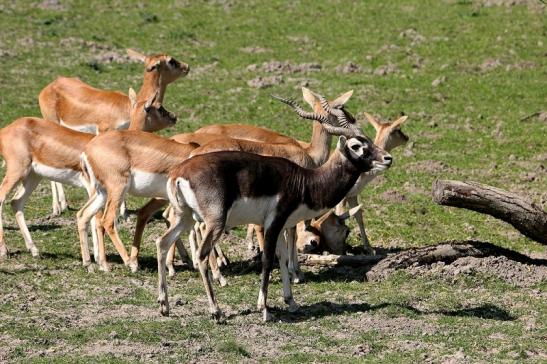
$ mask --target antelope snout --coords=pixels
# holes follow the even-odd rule
[[[181,68],[183,75],[187,75],[188,74],[190,70],[190,66],[187,64],[183,62],[181,62],[180,68]]]
[[[383,156],[383,160],[382,163],[387,166],[390,166],[393,160],[392,156],[389,154],[387,154]]]

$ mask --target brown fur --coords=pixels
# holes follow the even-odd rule
[[[98,134],[119,128],[117,123],[124,120],[129,122],[131,108],[128,96],[118,91],[109,91],[97,89],[76,78],[59,77],[40,92],[39,99],[40,108],[44,118],[58,123],[62,120],[69,128],[77,128],[82,125],[97,125]],[[143,103],[158,91],[159,93],[157,103],[162,104],[166,86],[181,76],[187,74],[189,70],[188,65],[177,61],[166,55],[145,56],[133,51],[128,51],[129,54],[136,57],[140,56],[145,65],[144,82],[137,96],[138,102]],[[148,131],[155,131],[161,128],[157,126],[145,129],[146,125],[133,119],[130,127]],[[169,65],[174,60],[175,64]],[[163,128],[170,126],[165,124]]]
[[[28,249],[37,257],[38,250],[33,243],[25,223],[23,212],[25,202],[37,185],[42,176],[36,175],[32,169],[32,164],[36,162],[46,166],[62,169],[70,169],[81,173],[80,164],[80,156],[85,146],[94,136],[89,134],[77,132],[46,120],[37,118],[25,117],[16,120],[0,131],[0,150],[7,167],[5,176],[0,187],[0,209],[8,195],[17,184],[21,183],[22,187],[12,202],[12,206],[16,212],[17,221],[26,243]],[[4,239],[0,212],[0,257],[8,255]]]

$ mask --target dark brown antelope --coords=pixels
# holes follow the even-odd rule
[[[276,246],[284,245],[281,238],[283,230],[293,227],[300,221],[317,217],[340,202],[353,186],[360,175],[365,172],[374,173],[384,170],[391,165],[392,159],[388,153],[377,147],[365,136],[346,137],[341,136],[336,150],[325,164],[316,169],[303,168],[283,158],[266,157],[242,152],[221,152],[204,154],[190,158],[172,171],[167,186],[169,200],[174,209],[174,222],[161,238],[157,240],[159,283],[159,301],[162,315],[169,315],[165,263],[168,250],[180,233],[189,230],[193,224],[192,217],[204,222],[206,227],[202,243],[198,249],[199,268],[208,296],[210,312],[213,318],[220,319],[221,313],[214,297],[207,262],[211,250],[224,231],[241,224],[259,224],[265,226],[265,244],[262,259],[261,286],[258,301],[258,309],[262,311],[264,321],[271,318],[267,304],[267,289]],[[286,254],[280,254],[280,269],[282,273],[284,298],[291,311],[298,308],[292,296]]]

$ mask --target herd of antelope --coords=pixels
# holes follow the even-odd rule
[[[366,119],[377,130],[374,142],[364,135],[358,122],[344,106],[353,94],[351,90],[330,101],[306,88],[302,88],[303,98],[313,111],[306,111],[293,100],[274,96],[278,100],[288,105],[302,118],[313,122],[311,141],[305,142],[256,126],[244,124],[218,124],[202,127],[194,132],[175,135],[167,139],[151,133],[175,125],[177,117],[162,106],[167,85],[188,74],[190,66],[164,54],[147,56],[133,50],[127,50],[130,56],[143,62],[145,67],[143,85],[137,94],[131,88],[128,94],[96,89],[75,78],[59,77],[40,92],[39,101],[42,118],[22,117],[0,130],[0,152],[5,162],[6,171],[0,187],[0,259],[8,257],[2,222],[3,204],[10,192],[19,186],[11,202],[17,223],[32,257],[39,257],[39,251],[32,239],[24,217],[24,205],[42,178],[51,181],[54,216],[59,214],[68,207],[62,184],[85,188],[89,199],[77,213],[77,224],[83,264],[89,271],[93,270],[88,242],[88,230],[91,225],[94,259],[102,271],[110,271],[105,255],[104,232],[108,235],[125,264],[133,271],[138,270],[138,255],[145,225],[156,212],[167,206],[164,214],[169,224],[167,231],[156,241],[159,283],[159,302],[162,315],[169,315],[166,274],[174,275],[173,262],[176,246],[183,257],[190,259],[180,239],[182,233],[188,233],[193,266],[199,270],[205,285],[211,316],[218,321],[222,315],[214,297],[211,276],[225,284],[219,268],[225,258],[217,243],[223,234],[233,227],[248,223],[247,238],[252,249],[255,232],[262,256],[262,270],[258,304],[265,321],[270,319],[267,303],[267,289],[274,258],[277,253],[283,285],[283,297],[292,312],[298,308],[292,296],[291,283],[299,278],[297,252],[328,251],[344,255],[349,230],[344,221],[351,216],[356,217],[365,253],[374,254],[366,234],[358,197],[363,188],[379,173],[390,167],[392,159],[388,151],[407,142],[408,138],[401,130],[405,115],[394,122],[381,123],[365,112]],[[116,221],[124,210],[125,194],[152,198],[138,213],[135,234],[129,254],[118,234]],[[330,153],[332,136],[339,136],[336,149]],[[345,202],[350,210],[344,212]]]

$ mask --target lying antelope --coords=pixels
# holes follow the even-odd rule
[[[297,226],[297,235],[296,246],[298,251],[304,253],[312,253],[319,254],[325,251],[335,254],[342,255],[346,253],[346,240],[350,232],[350,230],[344,222],[349,218],[355,215],[361,208],[361,204],[339,215],[332,210],[323,215],[318,218],[313,220],[308,224],[304,222],[300,222]]]
[[[75,130],[88,133],[97,134],[116,129],[123,129],[142,130],[152,132],[160,130],[173,125],[172,119],[159,120],[152,122],[142,118],[133,118],[130,112],[140,112],[131,108],[130,98],[121,92],[96,89],[76,78],[59,77],[44,88],[39,95],[39,104],[43,118]],[[167,85],[190,72],[187,63],[180,62],[170,56],[162,54],[146,56],[128,48],[127,52],[130,56],[143,62],[145,67],[143,84],[137,95],[137,101],[143,103],[157,93],[157,103],[162,104]],[[67,208],[67,204],[62,185],[52,181],[53,207],[53,214],[57,215]]]
[[[201,146],[192,152],[191,156],[218,151],[240,151],[253,153],[265,156],[273,156],[285,158],[305,168],[315,168],[324,163],[328,156],[332,135],[343,135],[349,129],[355,130],[355,120],[352,115],[343,108],[352,94],[352,90],[343,94],[330,103],[320,96],[302,87],[303,97],[312,107],[315,112],[306,112],[292,101],[278,97],[276,98],[292,107],[301,117],[314,121],[311,141],[304,148],[300,143],[293,139],[266,129],[242,124],[214,125],[200,129],[195,133],[180,134],[170,138],[178,142],[185,143],[196,143]],[[157,200],[152,200],[140,210],[137,219],[137,226],[134,238],[132,251],[138,254],[143,231],[146,223],[154,213],[166,205],[167,201]],[[326,113],[321,105],[327,103],[340,112]],[[137,256],[132,253],[131,262],[132,269],[138,269]],[[170,275],[174,274],[171,258],[169,261],[169,271]],[[270,134],[272,142],[257,142],[267,139]],[[222,277],[219,272],[214,272],[216,277]],[[295,251],[289,255],[296,255]],[[344,125],[343,129],[338,125]],[[212,132],[223,133],[216,134]],[[290,271],[294,272],[294,268]]]
[[[75,131],[52,122],[37,118],[20,118],[0,130],[0,151],[6,163],[6,174],[0,187],[0,258],[8,255],[3,235],[1,209],[3,203],[10,192],[15,186],[22,183],[12,202],[12,206],[15,212],[15,216],[26,245],[34,257],[40,256],[38,250],[32,240],[24,218],[24,205],[31,194],[43,178],[53,181],[74,186],[86,188],[88,195],[91,191],[90,187],[82,173],[80,162],[80,155],[84,151],[85,145],[93,139],[94,135]],[[137,118],[144,119],[148,122],[157,122],[165,119],[169,119],[173,116],[161,106],[152,105],[157,95],[153,96],[144,102],[132,101],[133,121]],[[82,258],[85,264],[89,257],[89,251],[82,249]],[[134,95],[134,91],[130,90],[130,94]]]
[[[169,309],[165,271],[165,262],[168,250],[182,231],[189,230],[193,224],[192,215],[204,222],[206,227],[202,243],[198,249],[199,269],[205,285],[211,316],[218,320],[222,315],[214,297],[207,262],[211,250],[224,231],[241,224],[257,224],[265,226],[265,244],[262,259],[261,286],[258,301],[258,309],[262,311],[264,321],[271,319],[267,304],[267,291],[276,246],[282,246],[282,231],[294,226],[300,221],[310,219],[320,215],[341,201],[362,173],[382,171],[391,165],[392,159],[389,154],[376,146],[367,137],[359,136],[348,138],[341,136],[336,150],[326,163],[316,169],[305,169],[283,158],[267,157],[241,152],[221,152],[204,154],[190,158],[171,172],[167,186],[169,201],[174,208],[174,221],[165,234],[157,240],[159,283],[159,302],[162,315],[169,315]],[[298,308],[292,297],[286,255],[280,254],[280,269],[282,274],[284,298],[291,311]]]

